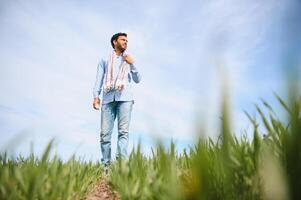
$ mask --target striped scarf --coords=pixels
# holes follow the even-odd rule
[[[124,88],[126,84],[128,72],[129,65],[128,64],[126,61],[122,61],[118,74],[116,80],[112,80],[114,79],[114,71],[115,67],[114,66],[116,59],[117,56],[114,50],[113,50],[111,54],[109,55],[107,73],[106,72],[105,87],[105,91],[108,92],[115,89],[116,90],[122,91]],[[122,56],[126,55],[123,52]]]

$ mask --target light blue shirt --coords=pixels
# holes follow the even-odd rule
[[[125,87],[122,91],[116,90],[114,89],[108,92],[104,91],[103,88],[106,74],[108,66],[108,61],[103,59],[102,58],[98,65],[96,79],[93,90],[93,94],[94,98],[99,97],[102,93],[102,98],[99,99],[103,99],[102,100],[102,104],[106,104],[115,101],[133,101],[132,82],[139,83],[141,80],[141,76],[137,69],[133,64],[129,65],[130,69],[128,75],[128,79],[126,83]],[[114,64],[114,71],[113,69],[114,74],[113,75],[115,81],[118,73],[122,63],[124,60],[122,55],[116,57],[116,60]]]

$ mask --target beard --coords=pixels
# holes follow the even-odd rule
[[[126,46],[124,49],[124,46],[123,48],[121,44],[117,43],[116,47],[119,51],[124,52],[126,50]]]

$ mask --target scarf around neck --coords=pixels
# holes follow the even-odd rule
[[[129,65],[126,61],[122,60],[119,70],[119,71],[117,75],[116,80],[114,80],[114,74],[116,58],[117,56],[115,51],[113,50],[109,56],[108,62],[108,66],[105,81],[105,91],[108,92],[115,89],[116,90],[122,91],[124,88],[126,84],[128,72]],[[121,54],[121,56],[125,56],[126,55],[125,52]]]

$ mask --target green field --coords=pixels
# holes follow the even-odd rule
[[[18,199],[82,199],[91,187],[101,176],[101,168],[100,164],[94,164],[91,162],[86,162],[77,160],[73,157],[65,163],[56,156],[49,160],[49,154],[52,146],[52,142],[50,142],[45,151],[41,159],[39,159],[33,155],[27,158],[20,156],[15,159],[10,158],[5,154],[0,155],[0,199],[9,199],[13,200]]]
[[[148,157],[142,154],[140,144],[132,151],[127,161],[118,160],[111,165],[108,180],[113,189],[117,191],[124,200],[146,199],[171,200],[184,199],[188,200],[197,199],[270,199],[274,200],[301,199],[301,100],[299,95],[292,95],[287,102],[275,95],[279,103],[287,114],[287,118],[279,117],[267,102],[263,101],[261,106],[256,106],[257,118],[245,113],[253,127],[253,140],[248,140],[245,134],[238,138],[231,132],[226,100],[223,105],[220,137],[216,142],[208,138],[200,138],[193,147],[184,150],[181,154],[177,152],[175,144],[171,141],[168,149],[159,143],[152,151],[152,155]],[[52,146],[51,141],[42,157],[38,158],[34,155],[27,157],[10,158],[6,153],[2,153],[0,157],[0,199],[83,199],[97,181],[102,178],[102,169],[101,164],[83,161],[73,158],[66,162],[61,161],[58,156],[49,156]],[[265,129],[258,129],[262,125]]]

